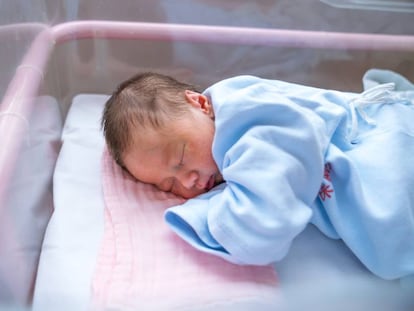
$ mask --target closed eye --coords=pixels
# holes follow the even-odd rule
[[[178,167],[180,167],[184,166],[184,157],[186,144],[184,142],[181,154],[180,160],[178,164]]]

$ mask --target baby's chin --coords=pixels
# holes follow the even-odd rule
[[[195,197],[203,193],[207,192],[207,190],[205,189],[190,189],[192,190],[185,189],[182,189],[173,191],[171,192],[174,193],[174,194],[182,197],[186,199],[190,199]]]
[[[214,179],[214,183],[208,187],[204,189],[196,189],[198,188],[188,189],[183,188],[177,189],[173,189],[171,192],[176,195],[180,196],[186,199],[190,199],[207,192],[216,186],[224,182],[223,177],[222,179],[221,175],[217,175],[215,181]]]

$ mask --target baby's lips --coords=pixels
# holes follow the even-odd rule
[[[206,188],[208,190],[212,189],[214,187],[215,181],[215,175],[211,175],[207,183]]]

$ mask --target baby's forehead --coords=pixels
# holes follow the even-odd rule
[[[176,141],[173,135],[166,135],[163,131],[155,129],[142,129],[133,133],[132,134],[132,143],[129,149],[137,149],[142,152],[155,153],[163,150]]]
[[[130,165],[135,166],[137,165],[146,167],[146,169],[152,168],[152,170],[157,169],[163,163],[168,149],[166,148],[164,144],[159,144],[151,143],[153,144],[148,144],[142,141],[137,141],[129,147],[123,154],[123,159],[126,165],[129,170],[132,168],[127,166]]]
[[[175,146],[185,139],[186,136],[191,129],[192,124],[190,119],[175,119],[165,123],[165,124],[158,127],[153,125],[139,126],[135,126],[131,133],[131,143],[129,149],[139,148],[141,152],[145,151],[151,153],[160,150],[165,151],[165,150]]]

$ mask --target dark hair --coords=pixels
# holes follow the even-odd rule
[[[168,121],[178,118],[188,111],[188,106],[186,102],[184,92],[187,90],[198,92],[195,86],[181,82],[169,76],[152,72],[144,72],[136,75],[121,83],[106,102],[101,122],[105,138],[109,151],[117,163],[123,166],[122,155],[133,143],[132,132],[142,130],[146,128],[161,129]]]

